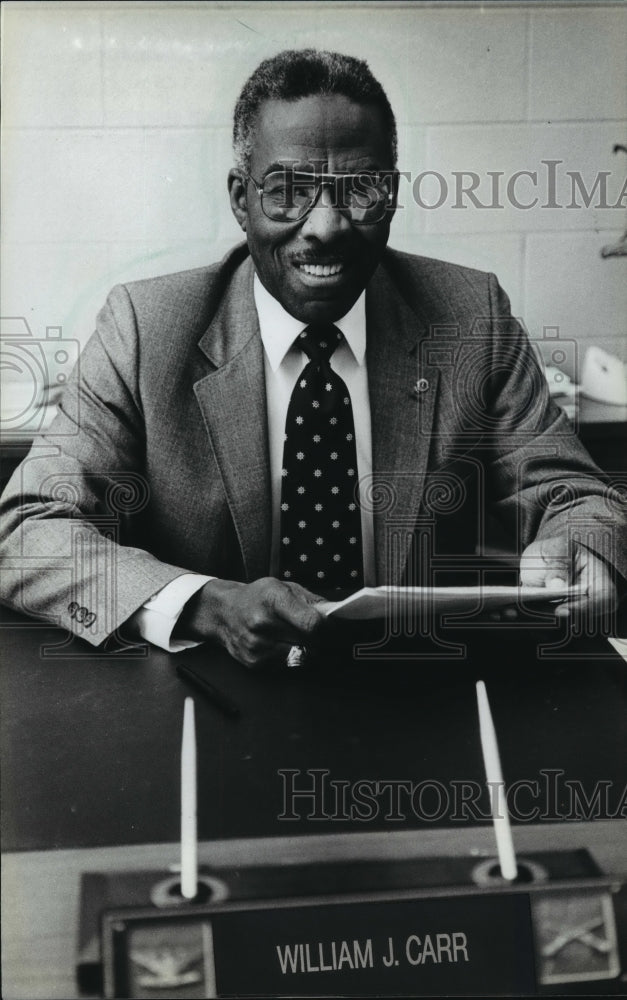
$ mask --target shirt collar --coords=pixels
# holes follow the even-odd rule
[[[254,280],[254,299],[259,321],[262,342],[272,370],[277,371],[296,338],[307,325],[287,312],[283,307],[267,290],[255,273]],[[360,296],[348,313],[334,323],[342,332],[349,347],[358,364],[364,364],[366,348],[366,327],[365,290]]]

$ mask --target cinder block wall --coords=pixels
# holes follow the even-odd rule
[[[392,246],[495,271],[534,338],[541,338],[544,327],[559,327],[561,336],[576,342],[580,356],[591,341],[627,358],[625,323],[627,260],[600,258],[600,247],[616,241],[627,223],[627,209],[598,207],[598,192],[589,207],[565,207],[572,201],[569,171],[579,172],[589,189],[599,171],[609,171],[606,202],[615,204],[624,181],[627,156],[611,154],[613,143],[627,140],[625,8],[600,3],[552,7],[547,5],[463,6],[289,4],[9,3],[3,4],[4,150],[2,315],[24,315],[37,335],[52,325],[85,342],[106,292],[116,282],[201,265],[217,258],[241,236],[226,201],[226,174],[231,162],[230,117],[241,83],[261,59],[286,47],[321,46],[365,57],[387,90],[400,122],[400,167],[418,177],[419,206],[407,180],[392,236]],[[469,195],[456,196],[456,173],[474,172],[481,180],[474,193],[482,204],[499,202],[503,208],[474,206]],[[525,174],[513,183],[519,203],[540,199],[534,208],[516,208],[507,197],[506,182],[523,170],[538,172],[536,184]],[[552,208],[542,207],[551,194],[544,160],[558,160]],[[492,197],[490,182],[500,171],[498,199]]]

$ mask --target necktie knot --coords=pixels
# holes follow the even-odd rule
[[[302,332],[297,340],[298,345],[313,363],[328,363],[333,353],[338,346],[342,338],[341,330],[331,324],[318,325],[312,324]]]

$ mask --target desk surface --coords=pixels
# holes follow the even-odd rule
[[[205,839],[387,829],[390,795],[378,797],[378,812],[367,820],[349,819],[331,782],[432,783],[423,809],[415,809],[406,797],[393,822],[398,828],[453,826],[454,794],[460,782],[482,784],[484,776],[477,723],[474,681],[481,676],[487,683],[507,782],[540,781],[536,805],[555,821],[567,814],[572,793],[565,780],[578,782],[589,797],[599,779],[607,781],[610,816],[626,784],[625,664],[604,639],[558,643],[564,632],[504,627],[487,630],[450,629],[448,638],[467,645],[465,657],[363,660],[327,655],[304,671],[248,671],[219,651],[202,648],[173,656],[152,648],[146,656],[99,656],[80,640],[63,646],[67,634],[6,612],[2,629],[4,664],[1,674],[3,790],[3,850],[8,851],[176,841],[178,834],[179,759],[183,703],[190,690],[174,671],[179,659],[206,668],[207,676],[239,705],[242,717],[232,721],[196,694],[199,797],[199,837]],[[310,820],[311,801],[296,802],[297,820],[282,819],[288,771],[296,771],[295,788],[313,787],[308,770],[318,770],[323,799],[318,817]],[[541,634],[553,644],[537,659]],[[487,794],[478,804],[489,816]]]
[[[626,784],[625,663],[602,638],[564,642],[564,632],[533,628],[449,629],[446,640],[468,645],[464,656],[447,657],[416,642],[414,659],[351,660],[329,654],[304,671],[247,671],[218,651],[202,648],[174,657],[154,649],[144,656],[101,655],[61,632],[5,612],[2,623],[3,663],[1,675],[3,794],[3,928],[4,995],[13,998],[74,996],[73,969],[80,871],[161,867],[177,860],[179,759],[183,701],[190,691],[174,671],[180,659],[204,667],[215,684],[239,704],[242,717],[232,721],[196,694],[200,828],[201,858],[218,865],[340,857],[385,859],[420,854],[493,853],[492,832],[486,819],[454,818],[456,787],[482,787],[484,775],[477,727],[474,682],[480,676],[486,681],[500,743],[506,781],[538,783],[533,800],[523,797],[520,805],[537,809],[535,825],[521,817],[514,831],[518,848],[588,846],[607,873],[627,873],[626,829],[614,817]],[[429,786],[422,813],[410,805],[415,799],[378,796],[379,812],[368,820],[338,818],[338,788],[359,780]],[[316,769],[338,785],[326,787],[321,819],[308,818],[312,801],[294,802],[300,819],[279,819],[285,808],[283,771],[294,770],[301,788]],[[445,796],[443,809],[434,819],[435,794]],[[482,794],[476,805],[487,818],[489,804]],[[587,799],[593,824],[565,821],[585,818]],[[601,786],[600,813],[593,802]],[[580,798],[573,814],[573,787]]]
[[[144,869],[165,871],[179,861],[178,844],[147,844],[142,846],[19,853],[4,856],[2,886],[3,912],[12,916],[2,926],[3,996],[8,1000],[69,1000],[78,996],[74,966],[76,950],[80,876],[85,871],[116,872]],[[412,832],[332,834],[323,836],[219,841],[199,845],[199,861],[215,869],[252,865],[325,861],[376,860],[380,863],[438,855],[454,856],[493,855],[493,831],[487,826],[467,826],[462,829]],[[555,850],[587,849],[605,874],[624,877],[627,872],[627,822],[614,821],[519,827],[516,832],[516,847],[522,853],[546,849],[547,843]]]

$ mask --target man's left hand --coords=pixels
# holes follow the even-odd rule
[[[560,602],[553,606],[557,617],[565,617],[574,614],[596,617],[612,613],[618,605],[618,592],[610,568],[605,562],[589,549],[562,536],[536,540],[525,549],[521,557],[520,572],[520,583],[524,585],[547,588],[547,599],[550,599],[550,589],[566,585],[576,586],[580,592]]]

